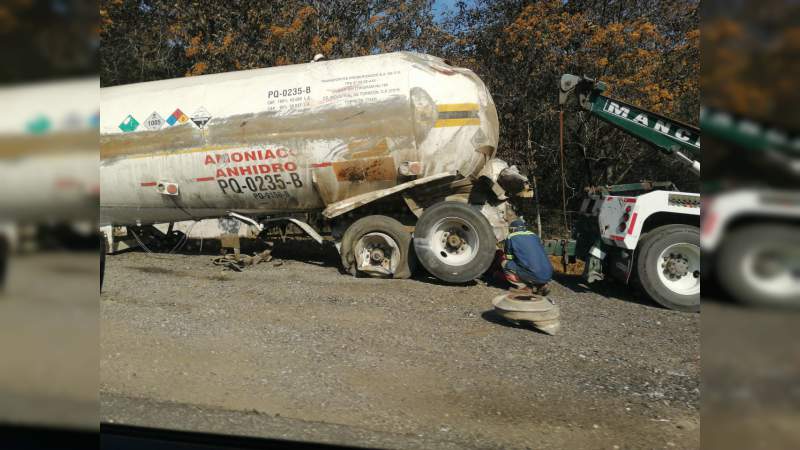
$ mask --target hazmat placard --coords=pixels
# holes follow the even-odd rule
[[[129,114],[122,122],[118,127],[124,132],[130,132],[134,131],[139,127],[139,123],[133,116]]]
[[[191,117],[192,122],[199,128],[203,129],[211,118],[211,114],[203,107],[200,107]]]
[[[150,131],[161,129],[164,123],[164,119],[158,113],[154,111],[144,122],[144,127]]]

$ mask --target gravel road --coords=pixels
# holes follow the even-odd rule
[[[283,244],[274,251],[283,264],[264,263],[237,274],[212,266],[210,255],[173,255],[132,252],[109,256],[101,308],[101,417],[103,421],[391,448],[699,448],[699,315],[669,311],[637,298],[620,285],[608,284],[585,288],[573,277],[560,277],[550,295],[561,307],[562,332],[555,337],[505,323],[490,312],[492,298],[503,291],[486,285],[448,286],[424,276],[409,281],[354,278],[338,273],[335,254],[302,245]]]
[[[92,430],[98,427],[98,351],[99,309],[97,300],[99,267],[97,253],[48,252],[15,256],[10,261],[8,279],[0,294],[0,395],[0,423],[66,427]]]

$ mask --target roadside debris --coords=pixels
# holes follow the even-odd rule
[[[215,265],[221,266],[226,269],[232,270],[237,272],[241,272],[246,268],[264,262],[269,262],[273,260],[271,253],[273,249],[273,245],[270,243],[269,248],[268,248],[261,252],[255,252],[252,256],[248,255],[241,255],[237,248],[235,252],[226,254],[212,259],[212,263]],[[282,264],[282,261],[276,260],[274,264],[277,266]]]
[[[560,314],[558,306],[550,299],[542,296],[525,293],[515,293],[511,292],[495,297],[492,301],[496,313],[505,319],[515,323],[529,322],[534,327],[549,335],[553,335],[557,334],[560,328]]]

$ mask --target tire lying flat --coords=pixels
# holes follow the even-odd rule
[[[414,239],[414,248],[420,263],[434,276],[449,283],[464,283],[479,277],[488,270],[494,258],[496,247],[496,239],[491,226],[487,219],[475,208],[465,203],[450,201],[446,201],[435,204],[424,211],[415,228]]]

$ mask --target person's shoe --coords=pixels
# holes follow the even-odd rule
[[[549,295],[550,291],[549,285],[547,283],[536,287],[535,292],[541,296],[545,296]]]

